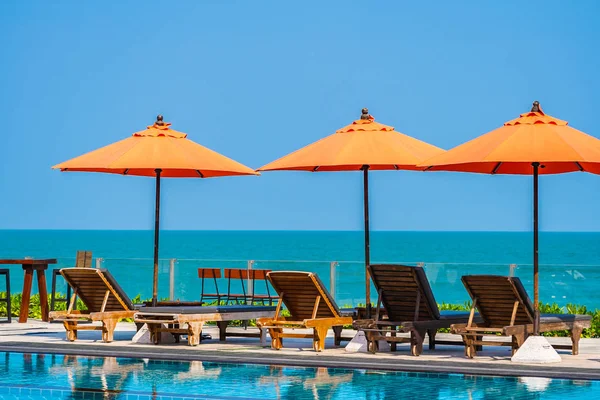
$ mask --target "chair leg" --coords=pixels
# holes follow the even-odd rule
[[[319,326],[314,328],[313,347],[315,351],[320,352],[325,349],[325,342],[327,334],[328,328],[327,326]]]
[[[415,329],[411,330],[411,354],[414,356],[418,356],[422,353],[423,349],[423,345],[425,333],[425,329]]]
[[[582,328],[578,326],[574,326],[570,334],[572,342],[572,354],[574,355],[578,355],[579,351],[579,343],[583,329]]]
[[[437,330],[435,329],[428,329],[427,332],[429,340],[429,350],[435,350],[435,339],[437,332]]]
[[[343,326],[333,326],[332,329],[334,333],[334,344],[336,347],[341,345],[341,336],[343,328]]]
[[[269,328],[269,334],[271,337],[271,348],[277,350],[281,349],[283,347],[283,343],[282,339],[283,329],[281,328]]]
[[[217,321],[217,325],[219,329],[219,339],[221,342],[225,342],[226,340],[226,332],[228,324],[228,321]]]
[[[66,332],[66,336],[67,340],[72,342],[76,340],[77,338],[77,321],[64,321],[63,324],[65,328]]]
[[[367,336],[366,334],[367,340],[367,349],[370,353],[375,354],[378,350],[378,341],[372,334],[368,334]]]
[[[11,300],[10,281],[10,277],[8,269],[6,272],[6,294],[7,298],[6,302],[7,306],[7,322],[10,323],[12,322],[12,315]]]
[[[59,271],[55,269],[52,272],[51,292],[50,299],[50,311],[55,311],[55,307],[56,287],[56,279],[57,273],[55,272]]]
[[[71,287],[65,280],[66,286],[66,299],[56,299],[57,291],[56,293],[57,280],[57,276],[62,276],[59,269],[53,269],[52,272],[51,293],[50,294],[50,311],[56,311],[56,302],[62,302],[67,303],[71,297]],[[75,301],[73,309],[76,310],[77,308],[77,304]]]
[[[468,358],[474,358],[476,352],[473,337],[470,335],[465,335],[464,334],[463,339],[465,346],[465,356]]]
[[[114,333],[118,320],[116,319],[108,319],[103,321],[102,322],[103,327],[102,332],[102,340],[107,343],[109,343],[113,341]]]
[[[202,331],[203,322],[188,322],[188,345],[191,346],[195,346],[199,344]]]

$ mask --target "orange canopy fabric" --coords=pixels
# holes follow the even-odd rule
[[[236,175],[256,175],[255,171],[248,167],[188,139],[186,134],[170,129],[170,123],[160,124],[156,123],[145,130],[135,133],[130,137],[51,167],[63,171],[98,172],[155,177],[157,169],[161,169],[161,177],[192,177],[201,178]]]
[[[501,127],[423,162],[420,166],[433,170],[456,171],[495,174],[533,174],[532,162],[540,162],[539,174],[553,174],[580,171],[600,173],[600,140],[571,127],[564,121],[545,114],[536,102],[531,112],[521,114],[519,118],[507,122]]]
[[[338,130],[333,134],[266,165],[258,169],[258,171],[277,170],[332,171],[344,171],[359,170],[365,165],[369,166],[369,170],[391,170],[395,169],[412,170],[424,169],[416,166],[421,162],[436,155],[443,153],[442,149],[396,131],[392,127],[375,122],[373,118],[356,120],[349,125]]]

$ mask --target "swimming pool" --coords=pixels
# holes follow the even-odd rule
[[[40,354],[0,353],[0,399],[133,399],[137,400],[164,399],[172,400],[179,399],[361,399],[369,400],[402,398],[453,399],[573,399],[594,398],[600,394],[600,381],[580,381],[539,378],[513,378],[474,376],[455,374],[410,373],[320,368],[305,368],[191,361],[165,361],[108,357],[102,358]]]

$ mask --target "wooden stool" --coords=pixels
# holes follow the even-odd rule
[[[0,275],[4,275],[6,280],[6,297],[4,298],[0,298],[0,302],[2,302],[6,303],[7,313],[7,318],[4,322],[11,323],[12,319],[11,314],[11,303],[10,282],[10,278],[9,269],[0,269]]]

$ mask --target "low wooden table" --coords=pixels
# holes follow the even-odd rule
[[[24,282],[23,286],[20,313],[18,322],[23,323],[27,322],[28,316],[34,270],[37,272],[38,289],[39,290],[41,311],[43,321],[47,322],[49,313],[47,287],[45,273],[49,264],[57,264],[57,259],[0,259],[0,265],[4,264],[13,265],[22,265],[24,272]]]

